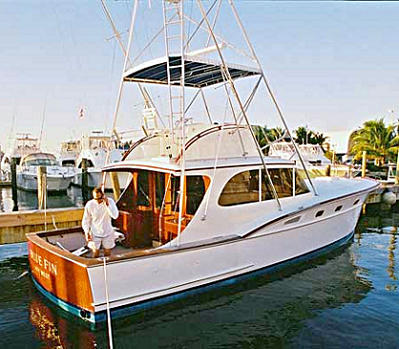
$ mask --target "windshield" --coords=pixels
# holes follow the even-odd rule
[[[38,158],[40,159],[36,159],[26,160],[25,163],[26,166],[58,166],[58,164],[56,160],[52,159],[44,158],[46,159]]]

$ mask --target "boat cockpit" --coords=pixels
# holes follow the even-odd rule
[[[182,210],[181,231],[183,231],[193,218],[209,186],[210,180],[208,176],[194,175],[185,175],[183,202],[180,204],[180,176],[170,173],[139,169],[124,172],[109,172],[106,181],[111,181],[111,185],[114,189],[114,196],[119,198],[116,203],[119,210],[119,217],[112,223],[125,237],[122,244],[126,247],[148,248],[161,246],[177,237],[178,231],[178,219],[180,207],[182,203]],[[126,181],[124,185],[120,180]]]

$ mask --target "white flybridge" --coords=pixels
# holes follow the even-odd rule
[[[369,192],[379,184],[369,179],[318,178],[311,181],[296,145],[292,143],[304,171],[298,171],[294,161],[264,156],[250,126],[249,115],[258,106],[252,105],[261,85],[267,92],[288,135],[289,130],[232,1],[214,0],[205,10],[202,0],[187,2],[199,11],[185,11],[185,2],[177,0],[163,0],[162,7],[163,26],[147,45],[141,46],[148,51],[162,34],[163,57],[138,64],[137,58],[131,59],[133,36],[140,2],[135,0],[127,48],[119,42],[126,55],[114,117],[114,134],[124,82],[137,83],[145,102],[145,119],[143,125],[146,136],[134,143],[121,161],[107,165],[104,170],[118,197],[119,216],[113,224],[125,237],[123,245],[115,247],[107,263],[107,285],[104,281],[103,260],[75,252],[85,244],[82,228],[76,228],[29,234],[29,257],[34,281],[40,291],[64,309],[90,322],[105,321],[108,304],[113,316],[124,315],[132,311],[174,299],[179,295],[212,285],[228,283],[250,273],[273,270],[293,261],[309,258],[346,243],[352,236],[363,204]],[[237,24],[233,36],[241,36],[246,46],[243,50],[223,39],[216,31],[221,8],[229,12]],[[163,87],[168,93],[167,122],[162,120],[163,112],[150,96],[149,86]],[[227,49],[249,56],[252,65],[226,63]],[[193,121],[194,113],[190,109],[199,98],[202,102],[206,123]],[[120,194],[119,173],[127,174],[130,182]],[[253,83],[242,86],[249,93],[244,100],[238,86],[246,79]],[[193,47],[199,33],[205,34],[202,47]],[[222,92],[225,98],[205,98],[205,89],[208,94]],[[222,121],[216,122],[221,105],[227,105]],[[151,11],[161,10],[154,3]],[[229,30],[233,29],[233,21],[228,21]],[[113,26],[117,40],[120,35]],[[157,23],[146,18],[146,23]],[[167,123],[167,129],[158,126]]]

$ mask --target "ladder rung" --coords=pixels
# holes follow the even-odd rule
[[[170,6],[166,5],[165,4],[165,9],[168,10],[176,10],[176,5],[170,4],[168,5]]]
[[[168,36],[167,39],[167,40],[180,39],[182,38],[182,35],[170,35],[172,36]]]
[[[167,25],[180,24],[182,23],[182,20],[178,19],[180,20],[175,20],[169,21],[165,24]]]

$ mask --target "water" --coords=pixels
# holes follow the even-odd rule
[[[68,190],[66,194],[49,195],[47,199],[47,207],[50,208],[79,207],[81,207],[83,202],[81,192],[81,188],[71,186]],[[38,208],[37,193],[18,190],[18,205],[19,211],[28,210],[33,210]],[[13,204],[11,188],[9,187],[7,188],[0,188],[0,212],[11,212],[13,208]]]
[[[113,322],[114,348],[233,348],[299,347],[358,348],[388,348],[399,347],[399,306],[397,233],[395,228],[399,222],[399,213],[390,212],[386,214],[369,214],[361,219],[353,241],[345,247],[317,259],[285,269],[281,272],[254,278],[242,283],[194,296]],[[35,289],[28,275],[17,279],[28,267],[25,243],[0,247],[0,348],[107,348],[107,333],[105,328],[92,330],[47,302]],[[366,227],[375,228],[369,231]]]

